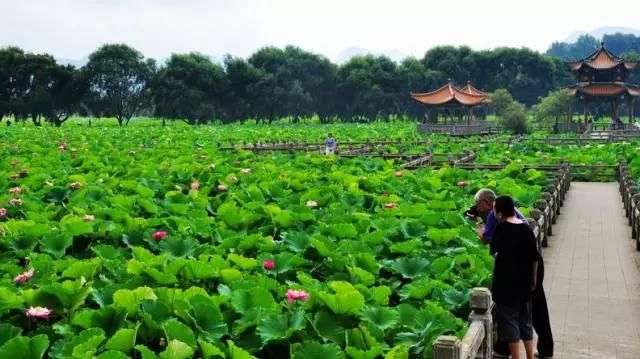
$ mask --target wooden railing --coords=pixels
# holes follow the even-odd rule
[[[625,213],[632,228],[632,239],[635,239],[636,243],[636,249],[640,252],[640,187],[638,187],[636,182],[626,161],[620,161],[618,172],[619,180],[619,187],[625,209]]]

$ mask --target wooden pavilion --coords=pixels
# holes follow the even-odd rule
[[[455,86],[450,79],[447,84],[433,91],[424,93],[410,93],[410,97],[415,101],[427,107],[431,122],[437,122],[437,113],[442,110],[445,115],[445,124],[447,121],[447,116],[459,112],[461,120],[472,120],[474,117],[473,108],[489,103],[488,95],[474,87],[469,83],[461,89]],[[431,118],[435,112],[435,119]]]
[[[640,88],[627,82],[627,77],[639,63],[627,61],[613,54],[601,43],[601,47],[584,59],[567,63],[576,76],[577,83],[569,89],[583,105],[584,121],[588,122],[590,118],[590,105],[594,102],[606,102],[611,104],[612,111],[611,115],[613,124],[621,124],[620,117],[620,105],[626,102],[630,123],[634,122],[634,106],[640,95]]]

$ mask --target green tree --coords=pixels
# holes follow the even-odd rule
[[[399,113],[401,112],[402,104],[409,100],[407,94],[400,96],[401,82],[397,72],[396,64],[387,57],[367,55],[355,57],[338,69],[338,80],[336,92],[337,96],[336,105],[343,119],[373,119]]]
[[[558,125],[561,123],[570,121],[574,100],[574,96],[567,90],[562,90],[552,91],[545,97],[541,99],[540,103],[535,106],[535,111],[536,117],[543,123],[547,125],[552,125],[557,129]]]
[[[527,129],[527,115],[526,110],[524,105],[514,101],[507,106],[502,114],[501,124],[507,129],[517,134],[522,134],[526,133]]]
[[[296,121],[302,117],[317,114],[325,116],[333,111],[332,105],[333,87],[336,75],[336,67],[325,57],[305,51],[297,47],[288,46],[283,49],[268,47],[260,49],[249,58],[248,62],[256,69],[261,70],[259,88],[269,84],[269,92],[261,94],[260,100],[267,99],[269,100],[256,102],[262,116],[267,117],[271,122],[274,118],[290,116]]]
[[[494,109],[495,113],[501,116],[509,105],[511,105],[514,101],[514,100],[509,91],[505,89],[498,89],[490,94],[491,107]]]
[[[413,92],[415,93],[432,91],[434,89],[441,86],[447,78],[444,74],[434,70],[427,70],[424,65],[420,60],[413,58],[407,58],[401,62],[397,69],[397,72],[400,83],[400,90],[398,94],[400,106],[404,114],[417,118],[422,117],[425,111],[425,107],[417,102],[409,100],[409,93]]]
[[[83,70],[88,83],[90,94],[90,104],[104,115],[116,117],[120,126],[127,125],[131,119],[150,99],[150,82],[155,71],[155,62],[151,59],[145,60],[142,54],[136,50],[124,44],[109,44],[103,46],[90,55],[89,61]]]
[[[188,54],[173,54],[165,65],[158,71],[151,85],[155,106],[155,115],[164,118],[181,119],[190,124],[202,124],[222,115],[222,106],[227,95],[228,87],[226,75],[222,67],[213,63],[208,57],[195,53]]]

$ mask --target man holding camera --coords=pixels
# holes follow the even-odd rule
[[[532,294],[532,309],[533,325],[535,330],[538,335],[537,350],[536,356],[540,358],[552,358],[553,354],[553,340],[549,317],[547,302],[543,287],[544,267],[542,257],[539,253],[540,259],[538,262],[537,284]],[[477,224],[477,232],[481,241],[486,244],[491,243],[497,222],[493,208],[496,197],[495,193],[489,189],[481,189],[476,194],[474,198],[476,204],[464,214],[470,218],[476,220]],[[499,340],[494,347],[494,352],[496,357],[509,358],[509,353],[508,343]],[[516,208],[515,213],[517,218],[524,220],[524,217]]]

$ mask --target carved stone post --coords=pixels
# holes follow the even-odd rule
[[[547,247],[548,242],[544,224],[545,219],[541,211],[537,209],[532,209],[530,212],[531,217],[537,222],[538,226],[538,238],[540,242],[542,247]]]
[[[460,340],[454,336],[439,336],[433,344],[432,351],[432,359],[462,359],[462,348]]]
[[[487,288],[474,288],[471,294],[470,305],[472,312],[469,317],[469,322],[480,321],[484,324],[484,338],[480,353],[479,353],[479,358],[486,359],[492,359],[493,355],[493,320],[491,311],[492,309],[492,298],[490,290]]]
[[[541,199],[543,200],[540,200],[536,201],[535,206],[543,213],[545,218],[544,229],[547,236],[548,236],[552,235],[551,220],[551,211],[547,202],[548,201]]]
[[[551,224],[555,224],[556,223],[557,209],[558,204],[556,198],[552,194],[548,192],[543,192],[543,197],[547,202],[548,203],[550,208],[549,208]]]

